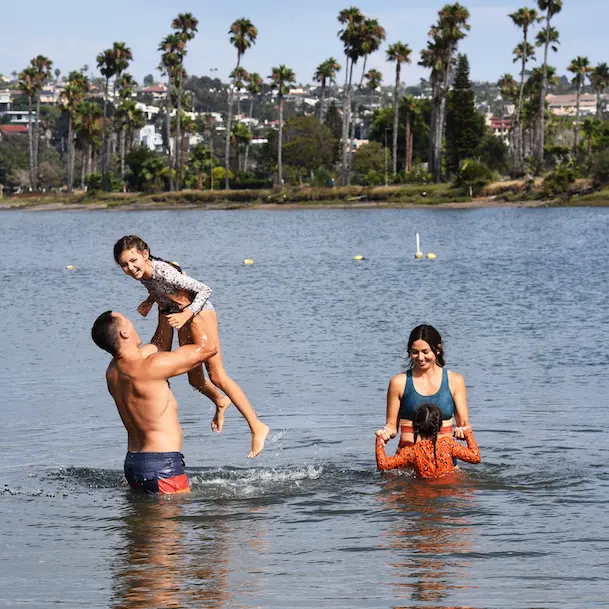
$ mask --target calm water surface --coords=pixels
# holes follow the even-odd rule
[[[609,606],[609,453],[604,434],[609,388],[608,256],[609,211],[604,209],[497,209],[489,210],[336,210],[265,212],[4,212],[0,215],[1,335],[0,606],[154,608],[174,607],[307,608],[581,608]],[[108,358],[90,341],[90,324],[103,310],[114,309],[130,315],[143,338],[153,335],[155,320],[139,318],[135,310],[146,291],[115,267],[110,251],[115,240],[128,232],[143,235],[157,255],[176,261],[213,288],[226,364],[272,431],[266,450],[256,462],[246,460],[250,439],[245,421],[231,409],[222,436],[210,433],[211,405],[179,378],[173,385],[180,406],[185,453],[194,493],[165,499],[130,495],[121,473],[127,439],[103,380]],[[449,367],[465,375],[472,422],[484,457],[481,466],[465,465],[456,483],[422,483],[405,474],[375,472],[373,431],[384,423],[384,397],[389,377],[402,370],[407,333],[418,323],[433,323],[443,334]],[[423,250],[437,253],[437,261],[414,261],[414,232],[421,232]],[[351,260],[356,253],[368,258],[359,264]]]

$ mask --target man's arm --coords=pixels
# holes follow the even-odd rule
[[[217,354],[217,346],[206,336],[203,323],[199,317],[195,317],[191,323],[191,327],[193,339],[193,344],[185,345],[180,347],[172,352],[161,352],[149,358],[150,364],[150,369],[152,376],[161,379],[166,379],[186,373],[207,360]]]

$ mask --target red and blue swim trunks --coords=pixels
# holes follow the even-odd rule
[[[184,456],[178,452],[128,452],[125,459],[124,468],[125,476],[131,488],[135,490],[140,490],[150,493],[170,494],[185,493],[190,491],[189,482],[184,469]]]

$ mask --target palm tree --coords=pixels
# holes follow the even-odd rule
[[[515,80],[511,74],[507,73],[499,78],[497,85],[499,89],[502,101],[502,113],[501,117],[502,123],[502,139],[505,140],[505,113],[506,100],[514,101],[517,84]],[[516,128],[516,123],[514,123],[514,128]]]
[[[587,116],[582,125],[582,131],[587,141],[587,153],[589,157],[592,153],[593,147],[593,141],[595,137],[599,134],[601,129],[602,123],[599,119],[589,116]]]
[[[372,106],[372,100],[374,91],[377,91],[381,85],[383,80],[383,74],[378,70],[374,69],[370,69],[365,75],[366,81],[366,87],[369,92],[369,105]]]
[[[405,171],[408,173],[412,171],[413,150],[414,142],[414,134],[411,127],[413,118],[416,120],[417,105],[416,100],[410,96],[406,100],[406,108],[407,112],[406,117],[405,150],[406,150],[405,167]]]
[[[592,67],[587,57],[579,56],[573,60],[567,69],[570,72],[574,74],[573,83],[575,83],[577,88],[576,97],[576,116],[574,132],[575,134],[574,149],[577,154],[580,140],[579,133],[580,111],[581,91],[586,78],[590,72]]]
[[[37,190],[38,172],[38,166],[40,131],[40,93],[51,77],[53,61],[42,55],[39,55],[31,60],[31,65],[34,69],[36,73],[35,84],[36,82],[36,105],[35,128],[33,136],[33,161],[34,179],[33,188]]]
[[[185,44],[193,39],[198,30],[198,20],[189,12],[186,13],[179,13],[172,23],[172,29],[176,30],[183,43],[177,52],[179,61],[179,68],[177,71],[177,98],[175,144],[175,163],[176,169],[184,166],[184,161],[179,144],[181,139],[182,101],[185,73],[183,66],[184,58],[187,52]],[[177,185],[177,189],[180,190],[180,179],[182,172],[180,171],[176,177]]]
[[[37,75],[34,67],[30,66],[21,71],[18,76],[18,88],[28,97],[28,135],[29,155],[30,177],[30,187],[33,189],[36,182],[34,158],[33,133],[32,122],[32,101],[36,92],[37,82]]]
[[[260,74],[255,72],[249,74],[248,81],[247,90],[250,96],[250,108],[249,112],[250,126],[250,130],[253,131],[253,127],[252,122],[255,98],[262,93],[263,79]],[[251,138],[247,143],[244,162],[244,172],[248,172],[248,165],[249,153]]]
[[[345,87],[343,97],[343,117],[342,140],[341,169],[341,178],[343,186],[347,184],[348,178],[349,140],[349,133],[351,121],[351,92],[354,67],[359,58],[364,55],[361,33],[365,18],[357,6],[341,10],[338,16],[338,21],[343,27],[338,34],[340,39],[343,43],[346,58],[345,67]]]
[[[231,137],[231,144],[235,147],[236,157],[236,165],[238,172],[241,172],[241,150],[248,145],[252,138],[252,134],[244,123],[237,123],[233,125]]]
[[[609,86],[609,65],[603,62],[592,69],[589,75],[589,79],[597,94],[597,113],[596,115],[598,119],[602,119],[602,114],[601,97],[603,93]]]
[[[283,189],[282,156],[282,151],[284,100],[284,96],[289,92],[289,86],[295,82],[295,74],[291,69],[282,64],[278,67],[272,68],[272,73],[270,77],[272,81],[272,88],[278,90],[279,108],[279,121],[278,144],[278,186]]]
[[[231,72],[230,77],[233,81],[234,87],[238,92],[237,101],[237,114],[239,118],[241,114],[241,91],[246,87],[245,83],[249,78],[249,72],[243,66],[239,66],[239,68],[237,68]]]
[[[516,172],[517,155],[522,153],[521,120],[525,79],[527,62],[531,60],[535,61],[534,52],[534,48],[528,41],[530,28],[540,21],[539,13],[536,9],[532,9],[528,7],[524,7],[509,15],[515,25],[523,30],[523,39],[522,43],[518,45],[514,51],[514,63],[521,61],[520,86],[513,131],[512,153],[513,155],[513,171]]]
[[[231,44],[237,49],[237,61],[235,74],[240,65],[242,56],[251,46],[255,44],[258,34],[258,30],[249,19],[242,18],[234,21],[229,30],[230,40]],[[225,189],[229,190],[229,168],[231,135],[232,110],[234,90],[234,82],[229,91],[225,149]]]
[[[399,95],[401,68],[403,63],[412,63],[410,58],[412,51],[408,45],[401,42],[397,42],[389,46],[387,52],[387,61],[396,63],[396,78],[394,90],[394,114],[393,137],[393,176],[397,176],[397,155],[398,141],[399,119]]]
[[[471,28],[468,22],[470,15],[468,9],[458,3],[445,5],[439,12],[438,22],[430,30],[430,40],[427,47],[421,54],[421,60],[420,64],[432,69],[432,87],[433,91],[432,110],[432,118],[430,130],[430,151],[429,166],[436,182],[440,181],[442,177],[442,146],[444,135],[446,119],[446,105],[452,68],[459,41],[466,37],[467,33]]]
[[[561,12],[563,5],[563,0],[538,0],[537,4],[541,12],[545,12],[545,29],[546,35],[543,41],[544,53],[544,60],[542,70],[542,77],[540,91],[539,110],[538,108],[539,131],[537,141],[536,157],[540,165],[542,164],[544,159],[545,128],[546,95],[548,83],[547,77],[548,69],[548,55],[551,47],[555,49],[556,47],[552,45],[552,30],[551,21],[554,16]]]
[[[61,100],[65,109],[68,113],[68,168],[67,173],[68,191],[73,193],[75,151],[74,132],[74,122],[77,108],[84,99],[89,89],[89,82],[87,77],[80,72],[76,71],[69,72],[67,84],[61,95]]]
[[[161,63],[159,67],[163,75],[167,76],[167,91],[165,115],[166,126],[166,134],[168,158],[167,159],[169,171],[169,185],[170,191],[174,191],[174,179],[171,137],[171,115],[174,108],[174,98],[177,98],[177,93],[174,94],[175,83],[182,68],[181,52],[185,45],[185,41],[183,37],[177,34],[170,34],[163,39],[160,44],[158,50],[162,52]],[[177,156],[177,151],[174,151]]]
[[[202,191],[203,185],[203,180],[206,170],[209,172],[210,176],[213,169],[213,160],[211,150],[207,145],[200,143],[191,150],[189,156],[189,163],[191,167],[197,170],[197,189]]]
[[[74,123],[74,127],[78,135],[87,146],[87,150],[86,155],[83,161],[83,177],[93,172],[92,169],[93,150],[99,140],[102,130],[103,111],[99,104],[89,101],[82,101],[75,107]],[[84,189],[84,182],[82,186]]]
[[[325,93],[327,85],[335,83],[337,72],[340,71],[341,67],[337,60],[333,57],[330,58],[321,63],[317,68],[313,78],[317,82],[321,83],[320,110],[319,119],[323,124],[325,117],[325,110],[324,106],[325,100]]]
[[[107,49],[101,53],[96,57],[97,66],[105,80],[104,93],[104,111],[102,127],[102,174],[104,181],[107,171],[108,160],[107,157],[107,128],[109,84],[111,78],[115,76],[117,69],[116,62],[117,58],[114,49]]]

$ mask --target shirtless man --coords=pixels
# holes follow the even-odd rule
[[[106,372],[107,386],[115,402],[128,435],[128,451],[124,466],[125,475],[132,488],[152,493],[182,493],[190,491],[182,453],[182,432],[178,418],[178,405],[168,383],[169,378],[183,374],[198,366],[217,353],[217,348],[205,335],[202,324],[196,316],[191,323],[193,343],[182,346],[172,352],[159,352],[157,347],[151,344],[143,345],[132,323],[120,313],[108,311],[98,317],[92,328],[92,339],[98,346],[111,354],[113,358]]]

